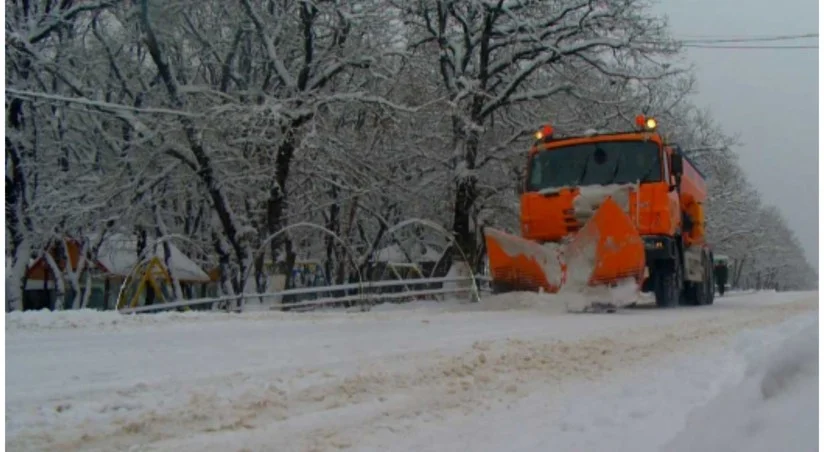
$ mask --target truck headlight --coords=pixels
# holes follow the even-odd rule
[[[662,249],[664,248],[664,244],[662,240],[653,239],[651,240],[647,240],[645,243],[645,247],[649,249]]]

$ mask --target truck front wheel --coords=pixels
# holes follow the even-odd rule
[[[653,289],[657,306],[671,308],[679,306],[680,297],[680,285],[681,271],[678,259],[671,261],[671,265],[658,265],[652,276],[653,280]]]

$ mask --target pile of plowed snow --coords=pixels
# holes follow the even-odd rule
[[[696,410],[689,416],[686,428],[664,449],[672,452],[702,451],[706,450],[775,451],[779,450],[808,451],[818,450],[818,321],[781,343],[768,355],[751,363],[743,380],[736,386],[723,392],[707,405]]]
[[[480,303],[462,305],[461,310],[501,311],[506,310],[539,310],[545,312],[558,312],[579,311],[594,303],[611,303],[619,306],[650,301],[638,292],[635,282],[625,282],[613,288],[599,287],[572,289],[566,289],[554,294],[527,292],[515,292],[493,295],[482,295]]]
[[[463,310],[492,311],[517,310],[542,310],[564,312],[564,297],[550,294],[530,292],[510,292],[508,293],[492,295],[486,294],[482,296],[479,303],[463,305],[459,308]],[[573,297],[566,297],[570,299]]]
[[[89,309],[54,311],[45,310],[6,313],[5,321],[6,331],[23,331],[77,329],[118,330],[124,327],[152,327],[166,324],[217,321],[262,321],[279,320],[302,321],[342,321],[346,319],[393,315],[397,312],[418,313],[485,311],[535,310],[547,313],[563,313],[573,310],[580,310],[593,302],[610,302],[621,305],[644,299],[631,283],[611,288],[588,288],[578,291],[569,289],[555,294],[528,292],[514,292],[495,295],[484,293],[478,303],[455,299],[444,301],[422,300],[403,303],[384,303],[373,306],[370,312],[359,312],[346,316],[340,316],[343,312],[340,308],[299,313],[251,309],[247,312],[230,314],[222,311],[194,311],[184,312],[166,311],[146,314],[124,315],[115,311],[100,311]],[[250,301],[250,306],[254,309],[255,303]]]

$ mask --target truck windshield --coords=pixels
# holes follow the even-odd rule
[[[662,180],[660,148],[654,141],[616,141],[581,144],[541,151],[530,162],[527,191],[540,191],[546,189],[587,185],[603,185],[642,182],[657,182]]]

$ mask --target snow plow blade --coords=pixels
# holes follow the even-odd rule
[[[547,246],[492,228],[486,228],[484,233],[487,248],[490,276],[492,280],[493,292],[518,291],[530,291],[537,292],[541,289],[547,292],[553,293],[558,291],[563,281],[563,271],[559,249]]]
[[[555,293],[570,285],[582,288],[586,286],[613,285],[628,278],[634,278],[640,285],[645,265],[644,243],[630,218],[611,197],[607,197],[594,214],[566,245],[549,244],[545,245],[491,228],[484,229],[492,285],[495,292],[512,291],[538,291],[542,289],[546,292]]]
[[[644,243],[631,219],[611,197],[606,197],[591,218],[564,249],[565,266],[567,269],[566,282],[592,286],[603,285],[612,285],[629,278],[635,279],[640,285],[646,265]]]

